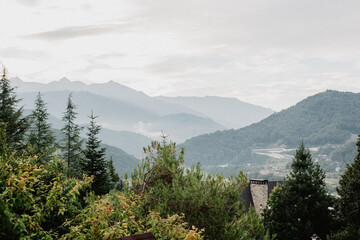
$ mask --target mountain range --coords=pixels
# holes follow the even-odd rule
[[[273,110],[250,104],[231,98],[209,97],[200,98],[196,97],[177,98],[159,97],[152,97],[112,81],[105,83],[88,84],[78,81],[71,81],[65,77],[57,81],[47,83],[25,82],[18,78],[13,78],[9,80],[16,89],[18,97],[23,98],[21,102],[28,115],[33,108],[36,97],[39,91],[47,105],[50,122],[55,129],[61,129],[63,125],[61,119],[65,110],[68,96],[72,94],[72,100],[76,106],[77,118],[77,123],[86,127],[89,121],[88,115],[92,112],[99,116],[96,120],[102,127],[99,137],[108,149],[107,154],[111,153],[119,159],[114,159],[115,166],[135,166],[143,156],[143,147],[149,145],[153,139],[159,139],[162,134],[168,135],[169,139],[178,143],[195,136],[227,129],[242,127],[258,121],[273,113]],[[118,171],[122,174],[126,167]],[[85,130],[82,136],[85,137]],[[126,154],[130,154],[128,158]]]
[[[95,115],[99,115],[98,119],[102,126],[110,130],[133,132],[154,139],[158,139],[162,132],[174,141],[181,142],[195,136],[220,130],[243,127],[260,120],[272,114],[273,110],[242,102],[236,99],[213,97],[195,98],[197,97],[179,98],[151,97],[141,92],[137,91],[115,82],[111,81],[107,83],[85,84],[79,81],[71,81],[65,78],[47,84],[31,82],[25,82],[18,78],[11,78],[12,85],[17,86],[16,92],[23,100],[24,108],[32,109],[37,92],[41,92],[48,105],[49,113],[60,120],[65,109],[68,94],[72,93],[72,99],[77,107],[79,124],[85,124],[89,121],[87,117],[93,109]]]

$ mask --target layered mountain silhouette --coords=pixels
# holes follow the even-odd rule
[[[152,139],[158,139],[162,133],[169,136],[170,139],[179,143],[198,135],[209,133],[230,128],[238,128],[256,122],[274,112],[272,110],[241,102],[235,99],[223,98],[216,97],[212,98],[207,97],[199,104],[193,104],[189,103],[188,99],[176,99],[152,97],[112,81],[105,83],[87,84],[77,81],[71,81],[66,78],[46,84],[39,83],[25,82],[18,78],[11,79],[14,86],[18,86],[17,90],[19,97],[23,98],[23,103],[25,108],[30,109],[34,108],[34,100],[38,91],[44,95],[44,99],[48,104],[48,112],[55,117],[60,119],[65,108],[68,95],[72,93],[72,100],[77,105],[78,119],[79,124],[85,124],[89,121],[87,117],[93,109],[95,115],[99,115],[99,123],[105,128],[110,130],[131,132],[143,135]]]

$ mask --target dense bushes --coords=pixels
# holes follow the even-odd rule
[[[204,232],[206,239],[257,239],[256,235],[261,235],[261,239],[266,239],[269,237],[266,231],[262,232],[252,232],[251,229],[256,229],[262,224],[256,215],[245,215],[238,198],[244,188],[247,184],[247,177],[240,171],[238,176],[226,178],[222,175],[218,174],[215,175],[203,173],[200,169],[200,165],[186,169],[184,165],[184,150],[177,151],[175,143],[167,143],[165,139],[162,143],[154,141],[148,148],[144,149],[147,155],[140,166],[132,173],[131,184],[132,191],[140,195],[143,202],[143,214],[154,209],[160,213],[163,218],[170,214],[185,214],[185,221],[206,231]],[[244,224],[248,219],[252,219],[254,224]]]
[[[0,129],[0,213],[0,239],[106,239],[110,237],[120,237],[141,232],[152,231],[158,239],[202,239],[201,231],[194,227],[190,228],[184,220],[184,215],[174,215],[161,218],[159,213],[152,211],[143,216],[141,211],[142,203],[137,195],[130,194],[126,197],[122,194],[116,191],[102,197],[96,197],[93,193],[89,192],[92,178],[85,175],[80,179],[66,177],[65,161],[55,157],[49,161],[43,162],[35,155],[31,154],[31,148],[21,153],[13,151],[7,147],[5,133]]]

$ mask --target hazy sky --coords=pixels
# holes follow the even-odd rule
[[[360,1],[356,0],[337,1],[305,0],[247,0],[102,0],[0,0],[0,60],[8,69],[10,76],[18,76],[25,81],[48,82],[58,80],[64,76],[72,80],[78,80],[86,83],[115,81],[153,96],[159,95],[176,96],[200,96],[211,95],[235,97],[241,100],[279,110],[290,106],[310,95],[329,89],[360,92]]]

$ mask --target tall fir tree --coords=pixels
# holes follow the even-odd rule
[[[55,141],[54,135],[51,129],[51,125],[48,121],[48,117],[49,115],[46,108],[46,104],[42,98],[41,93],[39,92],[35,101],[35,108],[32,112],[31,119],[32,121],[30,129],[29,142],[35,149],[38,154],[45,154],[45,160],[50,153],[51,155],[51,149],[53,149]]]
[[[29,125],[28,117],[22,117],[22,111],[23,107],[17,108],[17,104],[19,103],[21,99],[17,99],[14,90],[15,88],[11,87],[9,79],[7,77],[7,72],[5,67],[3,65],[2,75],[0,81],[0,122],[6,123],[6,131],[7,139],[9,146],[15,149],[20,149],[24,146],[23,141],[27,130]]]
[[[117,188],[115,189],[121,190],[121,185],[120,178],[118,174],[117,172],[116,174],[116,170],[113,164],[113,160],[111,155],[109,162],[108,160],[108,166],[107,168],[109,176],[110,182],[110,189],[112,189]]]
[[[69,94],[66,110],[62,119],[65,125],[61,130],[63,132],[64,138],[62,139],[62,143],[61,148],[67,163],[68,169],[68,176],[79,177],[82,175],[81,167],[80,165],[83,158],[83,152],[82,147],[83,141],[80,136],[82,128],[74,122],[76,118],[77,113],[75,111],[76,107],[73,103],[71,99],[73,94]]]
[[[346,169],[342,175],[338,186],[337,191],[340,197],[338,200],[338,205],[340,214],[340,218],[343,225],[343,233],[342,238],[351,239],[360,239],[360,134],[358,140],[356,144],[358,153],[351,165],[348,164]]]
[[[90,117],[90,125],[88,129],[86,145],[86,149],[84,150],[85,158],[82,164],[82,169],[84,173],[90,176],[94,177],[92,184],[92,189],[95,193],[97,195],[105,194],[109,192],[111,185],[107,169],[107,163],[105,159],[105,153],[106,149],[100,147],[101,140],[98,139],[98,135],[101,129],[101,126],[96,124],[94,120],[98,117],[93,115],[92,111]]]
[[[282,185],[274,190],[269,199],[263,213],[264,221],[265,226],[269,229],[272,234],[276,234],[278,239],[291,239],[296,240],[309,239],[315,233],[323,239],[325,239],[330,230],[330,226],[332,222],[332,216],[329,209],[332,205],[332,198],[327,192],[325,182],[325,174],[318,164],[313,163],[309,150],[306,150],[302,141],[297,150],[291,166],[292,170],[289,175],[284,180]]]

